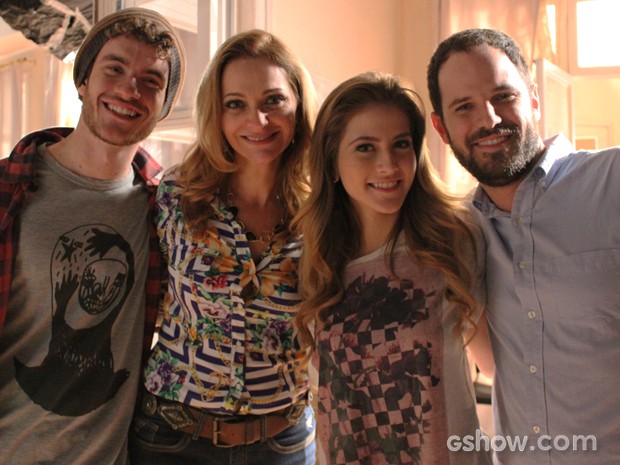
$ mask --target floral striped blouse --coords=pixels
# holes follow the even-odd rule
[[[199,241],[193,239],[185,224],[180,207],[182,188],[176,183],[177,175],[173,167],[164,177],[158,189],[157,227],[169,273],[168,288],[163,303],[164,317],[157,342],[145,367],[145,383],[147,390],[156,395],[221,414],[264,414],[286,407],[305,395],[309,388],[308,373],[302,366],[303,354],[294,335],[293,321],[299,300],[296,271],[302,242],[294,236],[282,243],[272,243],[256,262],[252,259],[247,239],[241,225],[217,195],[211,203],[214,213],[209,222],[206,239]]]

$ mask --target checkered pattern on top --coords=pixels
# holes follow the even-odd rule
[[[366,279],[361,275],[350,284],[341,303],[329,311],[324,328],[318,334],[319,364],[319,428],[323,430],[324,449],[329,451],[330,464],[418,464],[429,454],[423,447],[427,445],[434,449],[430,456],[445,450],[445,438],[441,448],[442,434],[435,434],[446,430],[442,389],[440,385],[441,371],[441,312],[432,312],[441,300],[434,288],[419,289],[412,281],[391,280],[383,276]]]

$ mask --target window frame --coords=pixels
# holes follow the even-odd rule
[[[577,4],[582,2],[597,1],[595,0],[568,0],[568,9],[567,14],[568,18],[568,49],[569,53],[568,60],[568,65],[569,73],[573,76],[580,76],[617,77],[620,73],[620,66],[590,67],[580,67],[578,63],[578,41],[577,18]]]

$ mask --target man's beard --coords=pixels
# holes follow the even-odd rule
[[[509,185],[522,177],[529,172],[534,163],[538,160],[539,146],[539,135],[532,124],[528,123],[525,127],[525,135],[521,137],[522,132],[517,126],[506,124],[499,125],[491,130],[482,129],[467,138],[466,143],[470,149],[469,153],[459,150],[452,141],[448,134],[450,145],[457,159],[462,166],[483,185],[498,187]],[[483,155],[487,163],[483,164],[472,154],[472,141],[493,135],[502,136],[510,135],[511,139],[509,146],[500,151]]]
[[[82,106],[82,115],[86,125],[95,136],[106,143],[120,147],[130,146],[141,142],[151,134],[157,123],[157,119],[148,122],[147,126],[142,126],[131,132],[127,132],[124,136],[119,137],[109,136],[96,118],[95,107],[96,103],[89,99],[88,92],[83,97]]]

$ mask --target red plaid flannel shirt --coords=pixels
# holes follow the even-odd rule
[[[37,147],[43,143],[56,143],[72,132],[73,128],[52,128],[32,133],[23,138],[15,147],[8,158],[0,159],[0,337],[8,309],[11,281],[17,247],[18,236],[14,221],[27,199],[36,193],[37,183],[34,163],[37,152]],[[143,361],[149,352],[156,322],[162,288],[163,272],[160,249],[153,216],[158,180],[154,178],[161,170],[159,164],[144,150],[140,148],[132,161],[132,165],[144,182],[149,194],[150,216],[149,239],[149,261],[146,285],[146,308],[145,329],[143,345]]]

